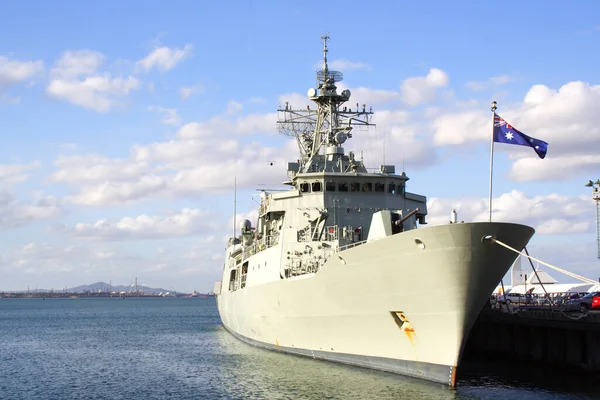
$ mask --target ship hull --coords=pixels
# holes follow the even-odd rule
[[[245,342],[264,348],[421,378],[454,386],[456,382],[456,371],[467,335],[480,310],[517,255],[503,247],[481,240],[486,235],[491,235],[517,249],[523,248],[533,234],[533,229],[523,225],[500,223],[467,223],[416,229],[363,244],[334,254],[317,273],[252,285],[231,292],[223,288],[216,299],[224,327]],[[279,252],[265,252],[251,257],[260,262],[265,257],[272,257]],[[271,265],[281,259],[263,260]]]

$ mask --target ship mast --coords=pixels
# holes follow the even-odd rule
[[[341,146],[346,140],[352,137],[352,130],[354,126],[374,126],[371,122],[373,113],[371,107],[368,111],[364,103],[361,108],[357,102],[355,111],[348,107],[340,107],[349,100],[351,95],[350,90],[346,89],[338,95],[335,83],[343,80],[343,73],[329,69],[327,57],[328,51],[327,42],[330,38],[327,34],[320,37],[323,42],[323,61],[321,69],[317,71],[317,83],[316,88],[310,88],[306,96],[316,104],[316,111],[309,106],[304,109],[294,109],[287,101],[284,107],[279,107],[277,124],[279,132],[284,135],[295,137],[298,144],[301,156],[299,172],[321,172],[325,171],[344,172],[348,167],[348,157],[344,157],[344,150]],[[349,158],[354,163],[352,153]]]

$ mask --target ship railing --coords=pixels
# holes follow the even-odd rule
[[[279,236],[272,235],[264,237],[259,240],[254,242],[251,246],[246,247],[243,252],[243,258],[245,259],[257,253],[273,246],[277,245],[279,240]]]
[[[361,245],[367,242],[367,240],[363,240],[363,241],[354,242],[346,245],[340,246],[339,245],[336,249],[336,252],[340,252],[357,246]]]
[[[311,261],[303,260],[294,260],[289,263],[285,269],[286,278],[289,278],[306,274],[317,273],[321,266],[322,262],[315,260],[309,260]]]

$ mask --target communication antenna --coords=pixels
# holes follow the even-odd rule
[[[233,229],[232,234],[233,232],[232,238],[235,238],[236,217],[236,211],[237,203],[236,205],[237,199],[237,162],[235,162],[234,165],[234,192],[233,213],[233,220],[232,227]]]
[[[383,134],[383,163],[381,164],[385,165],[385,157],[386,153],[385,142],[386,132],[384,129]]]
[[[404,149],[402,152],[402,172],[405,172],[405,160]]]
[[[350,100],[351,96],[350,90],[346,89],[338,93],[336,84],[344,79],[341,72],[329,69],[328,60],[328,43],[330,36],[325,32],[321,37],[323,44],[322,52],[323,56],[321,67],[316,73],[316,86],[308,89],[307,97],[314,104],[301,108],[295,108],[287,101],[284,106],[278,106],[278,116],[277,127],[280,134],[295,138],[301,155],[298,161],[299,167],[297,172],[315,172],[326,169],[336,172],[343,172],[344,167],[342,162],[344,151],[342,144],[352,137],[352,131],[354,127],[362,128],[375,125],[371,122],[373,113],[371,108],[364,103],[361,108],[358,102],[355,109],[352,105],[341,106]],[[323,148],[328,153],[329,161],[321,162],[319,155]]]

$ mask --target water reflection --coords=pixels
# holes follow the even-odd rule
[[[459,375],[459,386],[454,390],[446,386],[421,380],[388,373],[353,367],[260,349],[239,341],[221,327],[214,332],[220,356],[217,378],[223,387],[212,394],[226,398],[310,399],[492,399],[517,398],[521,400],[554,399],[587,399],[598,398],[600,387],[596,381],[586,380],[587,384],[579,380],[573,382],[560,373],[561,379],[554,379],[543,370],[537,370],[525,365],[510,369],[505,363],[491,362],[480,363],[468,362],[461,367]]]
[[[219,366],[219,377],[226,386],[222,394],[234,398],[312,399],[363,399],[367,398],[386,399],[457,399],[457,392],[443,385],[397,375],[353,367],[260,349],[239,341],[223,329],[214,333],[224,360]]]

